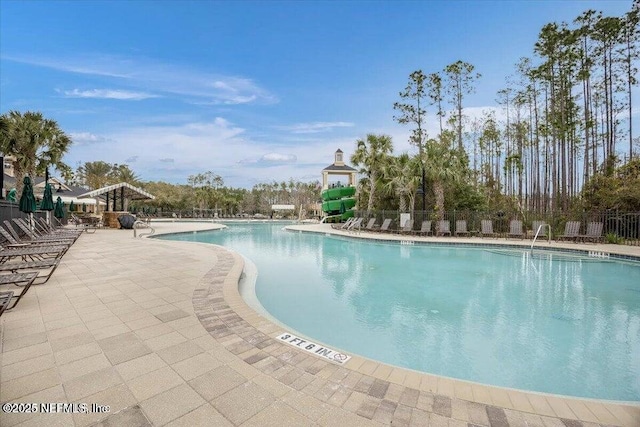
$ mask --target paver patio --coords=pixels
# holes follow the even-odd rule
[[[237,284],[243,268],[242,257],[215,245],[134,238],[131,230],[98,230],[94,235],[83,235],[71,248],[47,284],[33,287],[17,308],[0,317],[0,402],[53,402],[109,405],[109,412],[73,413],[0,413],[0,425],[50,425],[259,426],[313,425],[332,426],[404,425],[427,426],[541,426],[592,427],[600,425],[640,426],[640,406],[574,399],[495,388],[409,371],[355,356],[342,367],[296,349],[275,339],[284,330],[250,309],[240,297]],[[158,233],[214,228],[214,223],[153,223]],[[305,230],[328,232],[328,226],[306,226]]]

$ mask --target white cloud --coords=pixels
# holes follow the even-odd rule
[[[298,159],[295,155],[287,154],[269,153],[262,156],[261,160],[266,162],[270,162],[289,163],[294,162]]]
[[[80,74],[93,75],[120,78],[129,78],[130,74],[124,73],[116,72],[114,66],[105,67],[104,64],[108,64],[111,61],[117,61],[115,57],[105,55],[100,57],[92,56],[87,56],[83,58],[78,58],[73,62],[70,57],[65,59],[57,58],[48,58],[43,55],[34,56],[22,55],[17,56],[3,55],[3,59],[21,63],[50,68]]]
[[[274,128],[281,130],[288,131],[296,134],[317,133],[329,131],[333,130],[334,128],[338,128],[353,127],[355,124],[348,122],[312,122],[310,123],[302,123],[290,125],[282,126],[274,126]]]
[[[412,126],[403,126],[396,123],[383,127],[372,127],[361,133],[347,126],[343,126],[351,136],[340,131],[340,135],[313,133],[298,137],[286,131],[282,136],[262,134],[255,138],[243,128],[222,117],[217,117],[208,121],[190,121],[177,125],[169,125],[159,122],[153,122],[133,127],[119,127],[112,134],[96,135],[86,132],[77,132],[87,141],[108,143],[81,144],[74,146],[65,160],[70,164],[98,159],[112,163],[121,163],[128,158],[137,158],[134,169],[144,180],[161,180],[177,183],[185,183],[189,175],[210,170],[222,176],[226,185],[249,188],[256,183],[288,180],[290,178],[307,181],[320,180],[322,169],[333,162],[335,151],[339,148],[343,150],[348,164],[353,153],[357,139],[366,137],[366,133],[387,134],[393,137],[395,155],[404,152],[416,153],[416,148],[408,144]],[[439,132],[436,117],[428,117],[426,124],[430,138]],[[491,108],[476,107],[464,110],[469,118],[481,116],[483,111]],[[312,122],[321,128],[329,122]]]
[[[97,136],[95,140],[108,141],[104,144],[75,144],[64,159],[70,165],[99,159],[109,163],[122,163],[126,159],[137,158],[133,170],[144,180],[160,180],[176,183],[185,183],[189,175],[210,170],[222,176],[226,185],[249,188],[259,182],[281,181],[290,179],[307,181],[320,180],[322,169],[332,163],[335,150],[341,148],[347,157],[351,155],[356,137],[306,139],[304,144],[275,143],[271,140],[265,141],[251,139],[242,128],[221,117],[205,122],[192,122],[171,126],[156,124],[128,128],[119,126],[113,133]]]
[[[103,142],[106,140],[105,138],[94,134],[89,132],[69,132],[69,136],[74,143],[79,144],[87,144]]]
[[[3,56],[3,59],[54,69],[71,73],[98,76],[113,79],[112,82],[126,85],[135,89],[132,93],[148,94],[149,91],[167,96],[171,94],[186,97],[185,101],[195,103],[230,104],[260,103],[266,104],[279,102],[278,98],[249,78],[238,76],[221,75],[171,63],[166,63],[148,58],[93,54],[81,56],[51,58],[41,55],[37,57],[19,56]]]
[[[75,89],[63,91],[63,94],[68,97],[87,98],[115,99],[120,100],[142,100],[151,98],[155,98],[158,96],[147,93],[112,89],[96,89],[86,90]]]

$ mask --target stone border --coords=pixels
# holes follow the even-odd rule
[[[227,250],[220,256],[218,265],[204,276],[193,296],[194,311],[203,326],[215,340],[247,364],[287,386],[334,407],[356,414],[364,422],[371,420],[394,425],[422,425],[424,419],[436,424],[452,422],[461,426],[496,426],[551,425],[571,427],[592,427],[596,425],[614,425],[633,427],[640,424],[640,406],[627,405],[522,392],[478,385],[403,369],[355,356],[343,367],[329,362],[280,342],[275,339],[283,330],[251,309],[240,296],[238,286],[244,263],[242,256]]]

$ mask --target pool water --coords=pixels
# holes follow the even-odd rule
[[[215,243],[232,249],[251,259],[257,267],[256,295],[268,313],[293,330],[331,346],[390,364],[430,373],[498,386],[573,396],[628,401],[640,401],[640,264],[579,257],[569,254],[542,252],[532,255],[525,250],[415,245],[411,246],[284,231],[281,224],[262,223],[258,224],[229,224],[226,230],[166,236],[166,239]]]

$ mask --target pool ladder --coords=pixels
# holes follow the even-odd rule
[[[541,224],[543,225],[539,225],[531,245],[530,251],[532,252],[534,247],[534,245],[540,232],[544,227],[548,227],[548,234],[547,232],[548,238],[548,242],[550,245],[551,241],[551,226],[548,224]]]
[[[133,228],[134,234],[134,238],[139,237],[147,236],[148,235],[152,235],[155,233],[155,229],[149,224],[139,220],[138,220],[134,222]],[[138,235],[136,231],[140,229],[146,229],[151,231],[149,231]]]

